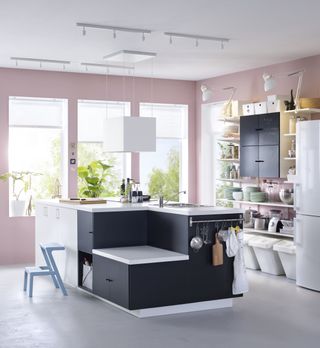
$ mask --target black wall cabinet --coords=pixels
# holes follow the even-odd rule
[[[274,113],[250,116],[245,116],[240,118],[240,155],[240,175],[243,177],[280,177],[280,113]]]

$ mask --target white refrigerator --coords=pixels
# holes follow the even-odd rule
[[[313,290],[320,291],[320,120],[315,120],[311,121],[297,122],[296,162],[295,204],[296,215],[295,226],[296,260],[297,272],[297,285]]]

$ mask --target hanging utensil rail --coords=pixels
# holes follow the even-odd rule
[[[189,221],[189,225],[191,228],[193,224],[206,223],[226,222],[241,222],[245,220],[243,218],[227,219],[223,219],[205,220],[194,220],[192,219],[194,218],[190,217]]]

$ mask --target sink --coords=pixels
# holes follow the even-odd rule
[[[166,208],[191,208],[208,207],[212,207],[214,206],[203,205],[191,203],[180,203],[176,202],[178,203],[164,203],[163,207]],[[160,206],[157,204],[149,204],[149,206]]]

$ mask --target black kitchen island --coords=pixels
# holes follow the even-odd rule
[[[233,258],[229,258],[224,254],[224,263],[219,266],[212,266],[212,245],[219,226],[223,220],[226,228],[233,221],[241,223],[242,211],[238,209],[212,207],[160,208],[152,205],[108,203],[104,205],[86,206],[63,204],[53,201],[37,202],[36,242],[49,241],[45,232],[41,230],[46,218],[50,218],[47,210],[55,209],[55,216],[59,216],[59,223],[65,227],[65,231],[60,231],[61,240],[53,240],[66,244],[66,255],[60,264],[65,281],[71,285],[83,288],[83,261],[91,262],[93,276],[92,289],[85,290],[139,317],[215,308],[228,307],[232,305]],[[206,243],[197,253],[190,246],[190,241],[204,224],[210,228]],[[65,233],[69,233],[73,240],[67,243]],[[65,214],[70,220],[61,224]],[[58,238],[53,232],[50,238]],[[72,245],[74,250],[69,249],[67,244]],[[73,223],[69,230],[66,227]]]

